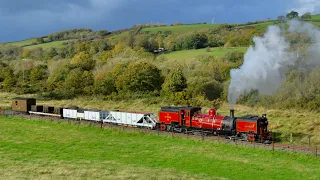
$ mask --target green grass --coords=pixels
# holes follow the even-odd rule
[[[102,129],[83,125],[79,126],[62,122],[54,122],[20,119],[0,116],[1,129],[0,134],[0,173],[3,180],[8,178],[15,179],[27,178],[34,179],[149,179],[320,179],[320,160],[306,155],[250,148],[214,142],[203,142],[175,137],[175,138],[111,129]]]
[[[320,14],[316,14],[318,15],[312,15],[311,21],[312,20],[320,20]]]
[[[23,48],[30,49],[38,48],[40,47],[44,49],[53,48],[61,48],[65,46],[64,43],[66,42],[70,42],[74,40],[66,40],[62,41],[55,41],[47,43],[39,44],[37,45],[27,46]]]
[[[182,33],[199,30],[205,29],[209,29],[215,27],[215,26],[219,26],[219,24],[193,24],[189,25],[185,25],[171,26],[158,27],[144,28],[140,31],[144,32],[148,31],[152,34],[155,34],[159,32],[160,31],[164,32],[167,31],[171,31],[173,33]]]
[[[306,145],[308,144],[308,137],[305,135],[311,135],[311,146],[320,146],[320,113],[309,112],[302,110],[286,110],[268,109],[257,107],[250,107],[238,105],[234,107],[236,116],[240,116],[250,114],[257,114],[255,115],[267,114],[269,122],[269,127],[273,132],[281,133],[282,140],[287,143],[285,140],[290,137],[290,133],[299,134],[303,136],[293,137],[293,143],[297,144]],[[76,106],[86,108],[93,108],[109,110],[113,110],[117,109],[120,110],[152,112],[157,115],[161,106],[167,106],[172,104],[165,103],[161,97],[157,98],[144,98],[136,100],[135,99],[124,101],[105,101],[98,97],[80,97],[75,99],[65,100],[37,100],[38,105],[46,105],[66,107]],[[10,93],[0,93],[0,107],[11,107],[11,98],[18,96],[18,95]],[[218,109],[218,113],[228,116],[230,107],[226,102],[223,106]],[[19,95],[23,97],[37,97],[34,95]],[[203,107],[203,113],[207,113],[208,107]]]
[[[226,53],[234,51],[238,51],[245,52],[249,48],[247,47],[238,47],[224,48],[217,47],[215,48],[210,48],[210,50],[208,53],[207,48],[192,50],[188,50],[176,51],[168,53],[163,55],[164,56],[169,60],[183,60],[188,59],[197,58],[198,56],[207,55],[213,56],[219,58],[223,57]]]
[[[19,46],[20,47],[28,45],[33,43],[36,42],[36,39],[27,39],[29,40],[25,40],[14,42],[10,42],[4,44],[7,46]]]
[[[129,31],[124,31],[126,32],[122,32],[122,33],[110,36],[110,39],[118,39],[126,36],[129,35]]]

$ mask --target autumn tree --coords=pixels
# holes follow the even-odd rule
[[[12,68],[8,66],[8,67],[3,68],[1,73],[3,78],[4,79],[2,84],[3,84],[4,89],[5,89],[9,91],[11,91],[13,89],[17,82],[17,80],[14,74],[14,72]]]
[[[112,92],[116,92],[115,82],[115,78],[113,77],[111,73],[108,73],[102,72],[95,77],[94,82],[94,92],[95,94],[108,95],[112,93]]]
[[[173,70],[166,76],[163,86],[162,84],[162,89],[167,93],[171,93],[180,92],[184,90],[187,86],[187,81],[184,75],[183,74],[182,70],[179,68],[174,70]]]
[[[70,64],[74,65],[78,65],[76,66],[83,68],[81,69],[86,70],[88,71],[93,69],[95,65],[95,60],[93,60],[92,56],[87,52],[81,52],[79,53],[73,57],[70,63]]]
[[[238,62],[242,64],[242,63],[244,59],[244,53],[239,51],[232,51],[234,52],[229,52],[224,55],[223,59],[224,59],[232,63],[236,63]]]
[[[301,16],[301,19],[306,20],[311,20],[312,17],[310,12],[308,12],[304,14]]]
[[[71,70],[67,76],[67,77],[64,82],[65,90],[71,92],[75,94],[81,94],[83,91],[84,86],[83,75],[83,70],[81,68],[78,68]]]
[[[85,52],[89,52],[90,50],[90,44],[89,44],[85,42],[83,42],[75,44],[75,51],[76,53]]]
[[[64,82],[68,75],[70,71],[70,69],[69,67],[65,65],[62,65],[55,68],[48,78],[46,84],[47,90],[52,91],[58,89],[63,89],[64,85]]]
[[[148,92],[161,89],[162,79],[160,70],[155,66],[147,62],[141,61],[143,62],[133,62],[129,64],[126,70],[117,77],[116,86],[117,90],[123,92]]]

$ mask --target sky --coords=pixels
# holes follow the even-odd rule
[[[106,30],[111,31],[119,29],[129,28],[136,24],[155,23],[165,23],[170,25],[175,22],[190,23],[206,22],[211,23],[213,17],[216,23],[245,23],[258,20],[275,19],[280,15],[284,15],[293,9],[301,14],[306,12],[310,12],[314,14],[320,13],[320,0],[196,0],[104,0],[0,0],[0,42],[9,42],[22,40],[45,35],[62,30],[77,28],[89,28],[95,30]]]

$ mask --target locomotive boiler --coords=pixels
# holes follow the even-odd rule
[[[179,107],[165,106],[167,107],[162,107],[159,113],[159,117],[160,129],[163,131],[195,132],[200,130],[206,132],[212,133],[214,135],[224,135],[225,137],[238,139],[241,140],[247,140],[253,142],[271,142],[272,138],[272,134],[268,129],[268,121],[266,116],[264,113],[262,116],[250,115],[239,117],[235,117],[233,108],[230,111],[230,116],[225,116],[217,114],[215,109],[211,108],[207,114],[201,114],[201,107],[194,107],[190,106],[184,107]]]

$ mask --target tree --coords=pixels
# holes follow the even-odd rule
[[[41,44],[45,42],[43,38],[44,37],[38,37],[36,40],[37,45],[38,44]]]
[[[81,69],[86,70],[88,71],[93,69],[95,65],[95,60],[93,60],[92,56],[87,52],[81,52],[78,54],[73,58],[72,59],[70,63],[70,64],[77,65],[77,66],[83,68]]]
[[[208,41],[208,39],[206,35],[204,34],[200,34],[196,33],[198,34],[192,34],[186,37],[183,42],[182,45],[182,49],[195,49],[204,48],[206,45]]]
[[[277,17],[279,18],[277,18],[279,22],[283,23],[285,20],[286,19],[285,16],[281,16],[283,15],[279,16]]]
[[[38,65],[38,66],[32,69],[30,73],[30,80],[31,82],[35,82],[43,80],[47,78],[47,66],[45,65]]]
[[[85,42],[80,42],[82,43],[77,43],[75,46],[75,51],[76,53],[85,52],[89,52],[90,50],[90,44],[89,44]]]
[[[180,22],[176,22],[172,24],[174,25],[172,26],[177,26],[182,25],[184,24]]]
[[[118,76],[116,83],[116,87],[118,91],[140,92],[148,92],[161,89],[162,79],[160,70],[155,66],[147,62],[142,61],[140,62],[133,62],[129,64],[127,69],[123,73]]]
[[[139,35],[135,36],[134,46],[137,47],[144,47],[142,48],[147,49],[149,44],[148,40],[149,38],[150,37],[144,34]]]
[[[286,18],[289,19],[293,19],[299,17],[299,16],[298,12],[292,11],[290,12],[287,14],[286,13]]]
[[[301,16],[301,19],[306,20],[311,20],[312,17],[310,12],[308,12],[304,14]]]
[[[184,75],[183,74],[182,70],[179,68],[177,69],[172,71],[167,75],[164,83],[162,86],[163,90],[167,93],[171,93],[180,92],[184,90],[187,86],[187,81]]]
[[[47,58],[47,60],[52,58],[56,56],[57,54],[58,56],[57,50],[54,48],[50,48],[47,53],[45,57],[46,60]]]
[[[134,47],[135,36],[133,32],[129,32],[129,36],[128,34],[126,41],[127,45],[133,49]]]
[[[69,67],[65,65],[57,67],[53,72],[52,72],[48,78],[46,83],[47,89],[47,90],[51,91],[57,89],[61,89],[63,88],[63,84],[68,75],[68,74],[70,71]]]
[[[239,51],[232,51],[234,52],[229,52],[224,55],[223,59],[224,59],[232,63],[236,63],[238,62],[242,64],[242,63],[244,59],[244,53]]]
[[[112,93],[112,92],[116,92],[115,82],[115,78],[113,77],[111,73],[109,73],[105,74],[104,72],[99,74],[95,77],[94,84],[94,93],[97,94],[108,95]]]
[[[164,37],[165,39],[164,35],[160,34],[158,34],[156,39],[158,47],[159,48],[163,48],[164,46]]]
[[[68,75],[64,82],[66,91],[69,91],[75,94],[81,94],[83,91],[84,85],[83,74],[83,70],[81,68],[77,68],[72,70],[71,70]]]
[[[82,84],[83,90],[86,95],[91,95],[93,94],[93,90],[94,86],[93,88],[94,81],[94,77],[91,71],[84,71],[82,75]]]
[[[15,78],[14,72],[11,67],[7,67],[3,68],[3,69],[1,73],[3,78],[4,78],[3,83],[4,90],[5,89],[10,91],[11,90],[12,90],[15,85],[16,85],[17,81],[16,76]]]
[[[23,49],[22,54],[22,58],[29,58],[31,54],[30,50],[27,49]]]

